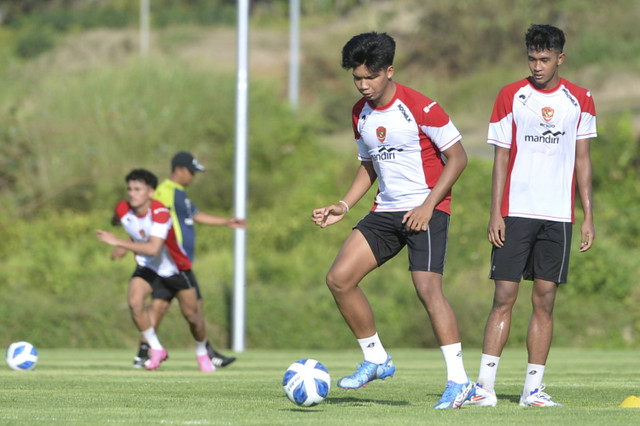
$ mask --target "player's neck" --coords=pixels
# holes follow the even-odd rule
[[[392,101],[395,95],[396,91],[396,85],[394,81],[390,80],[385,89],[383,95],[376,100],[371,102],[378,108],[386,106]]]
[[[560,76],[557,74],[555,74],[554,77],[547,81],[543,83],[539,83],[534,80],[536,79],[530,78],[530,80],[533,85],[537,90],[544,91],[552,91],[557,88],[560,82]]]
[[[134,212],[136,216],[142,217],[146,215],[150,209],[151,204],[151,200],[148,201],[141,205],[136,207],[132,207]]]
[[[174,174],[170,176],[169,179],[171,181],[175,184],[183,188],[187,186],[186,185],[183,181],[178,175]]]

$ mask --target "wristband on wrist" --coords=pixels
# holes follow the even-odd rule
[[[343,200],[341,200],[337,203],[341,204],[340,203],[344,205],[346,209],[346,210],[345,214],[349,212],[350,208],[348,204]]]

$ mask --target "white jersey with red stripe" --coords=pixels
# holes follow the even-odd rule
[[[597,137],[595,106],[590,92],[560,77],[558,86],[550,90],[538,90],[527,78],[506,86],[500,92],[495,103],[488,131],[488,144],[510,149],[508,172],[501,208],[502,217],[511,216],[574,223],[575,180],[574,176],[577,140]]]
[[[148,242],[151,236],[155,236],[164,240],[164,245],[158,255],[152,256],[135,253],[135,260],[138,265],[151,269],[161,276],[168,277],[176,274],[180,271],[191,269],[191,263],[185,253],[181,251],[176,239],[172,226],[171,217],[168,208],[158,201],[153,200],[149,209],[144,216],[137,216],[127,201],[121,201],[117,204],[115,213],[123,227],[134,242]]]
[[[414,90],[395,82],[396,92],[389,104],[377,108],[362,98],[353,108],[353,129],[359,149],[359,160],[372,162],[378,177],[378,191],[372,211],[407,211],[419,206],[424,202],[441,175],[445,162],[442,152],[449,148],[461,139],[460,133],[443,109],[434,101]],[[436,208],[449,214],[451,195],[450,191]]]

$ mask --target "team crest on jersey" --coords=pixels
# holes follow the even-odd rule
[[[378,140],[382,143],[385,141],[386,137],[386,128],[382,126],[381,126],[376,129],[376,133]]]
[[[543,108],[542,109],[542,116],[545,121],[548,122],[552,120],[554,115],[554,109],[550,107],[545,107]]]
[[[142,228],[141,230],[140,228],[139,233],[141,237],[141,238],[145,239],[146,238],[146,234],[144,230]]]

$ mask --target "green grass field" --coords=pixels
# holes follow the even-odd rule
[[[192,350],[171,350],[170,359],[154,372],[131,368],[132,350],[87,350],[41,349],[37,369],[30,372],[14,372],[7,367],[0,369],[0,424],[37,424],[48,423],[71,424],[270,424],[422,424],[435,422],[441,424],[637,424],[640,419],[640,409],[618,407],[627,396],[640,394],[640,375],[638,369],[638,353],[633,351],[553,349],[546,374],[547,392],[566,407],[526,408],[518,406],[527,354],[521,350],[508,350],[503,354],[496,386],[499,400],[496,408],[464,407],[459,410],[435,410],[431,408],[439,398],[445,383],[444,364],[439,350],[391,349],[397,368],[395,378],[375,382],[358,391],[346,391],[336,388],[335,381],[341,376],[352,372],[361,355],[358,351],[327,351],[305,350],[273,351],[252,350],[238,354],[237,362],[212,374],[199,373]],[[301,408],[291,403],[283,393],[281,382],[285,370],[290,363],[301,358],[319,359],[331,372],[333,385],[327,401],[315,407]],[[465,364],[472,379],[478,374],[479,350],[465,350]]]

